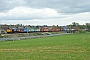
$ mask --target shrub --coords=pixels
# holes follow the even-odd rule
[[[87,31],[79,30],[78,29],[79,33],[85,33]]]
[[[90,29],[87,31],[90,32]]]
[[[1,35],[0,33],[0,38],[3,38]]]

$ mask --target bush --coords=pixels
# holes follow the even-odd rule
[[[3,38],[1,35],[0,33],[0,38]]]
[[[87,31],[90,32],[90,29]]]
[[[79,30],[79,33],[85,33],[85,31],[81,30]]]

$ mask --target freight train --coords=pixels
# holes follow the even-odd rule
[[[44,28],[45,27],[41,28],[9,28],[7,29],[7,33],[24,33],[37,32],[59,32],[64,31],[68,33],[75,33],[73,32],[80,30],[77,28],[72,29],[68,28],[62,28],[58,27],[54,28],[48,28],[50,27]],[[84,29],[82,30],[87,31],[89,29]]]
[[[7,33],[24,33],[37,32],[60,32],[61,30],[61,28],[8,28],[7,31]]]

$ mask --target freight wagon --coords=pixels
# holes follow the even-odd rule
[[[29,27],[28,32],[40,32],[40,29],[38,28],[30,28]]]

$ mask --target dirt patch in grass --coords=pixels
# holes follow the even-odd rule
[[[41,50],[41,52],[89,52],[85,50],[65,50],[53,49],[51,50],[47,49],[43,49],[45,50]]]
[[[36,49],[0,49],[0,52],[35,52]]]

